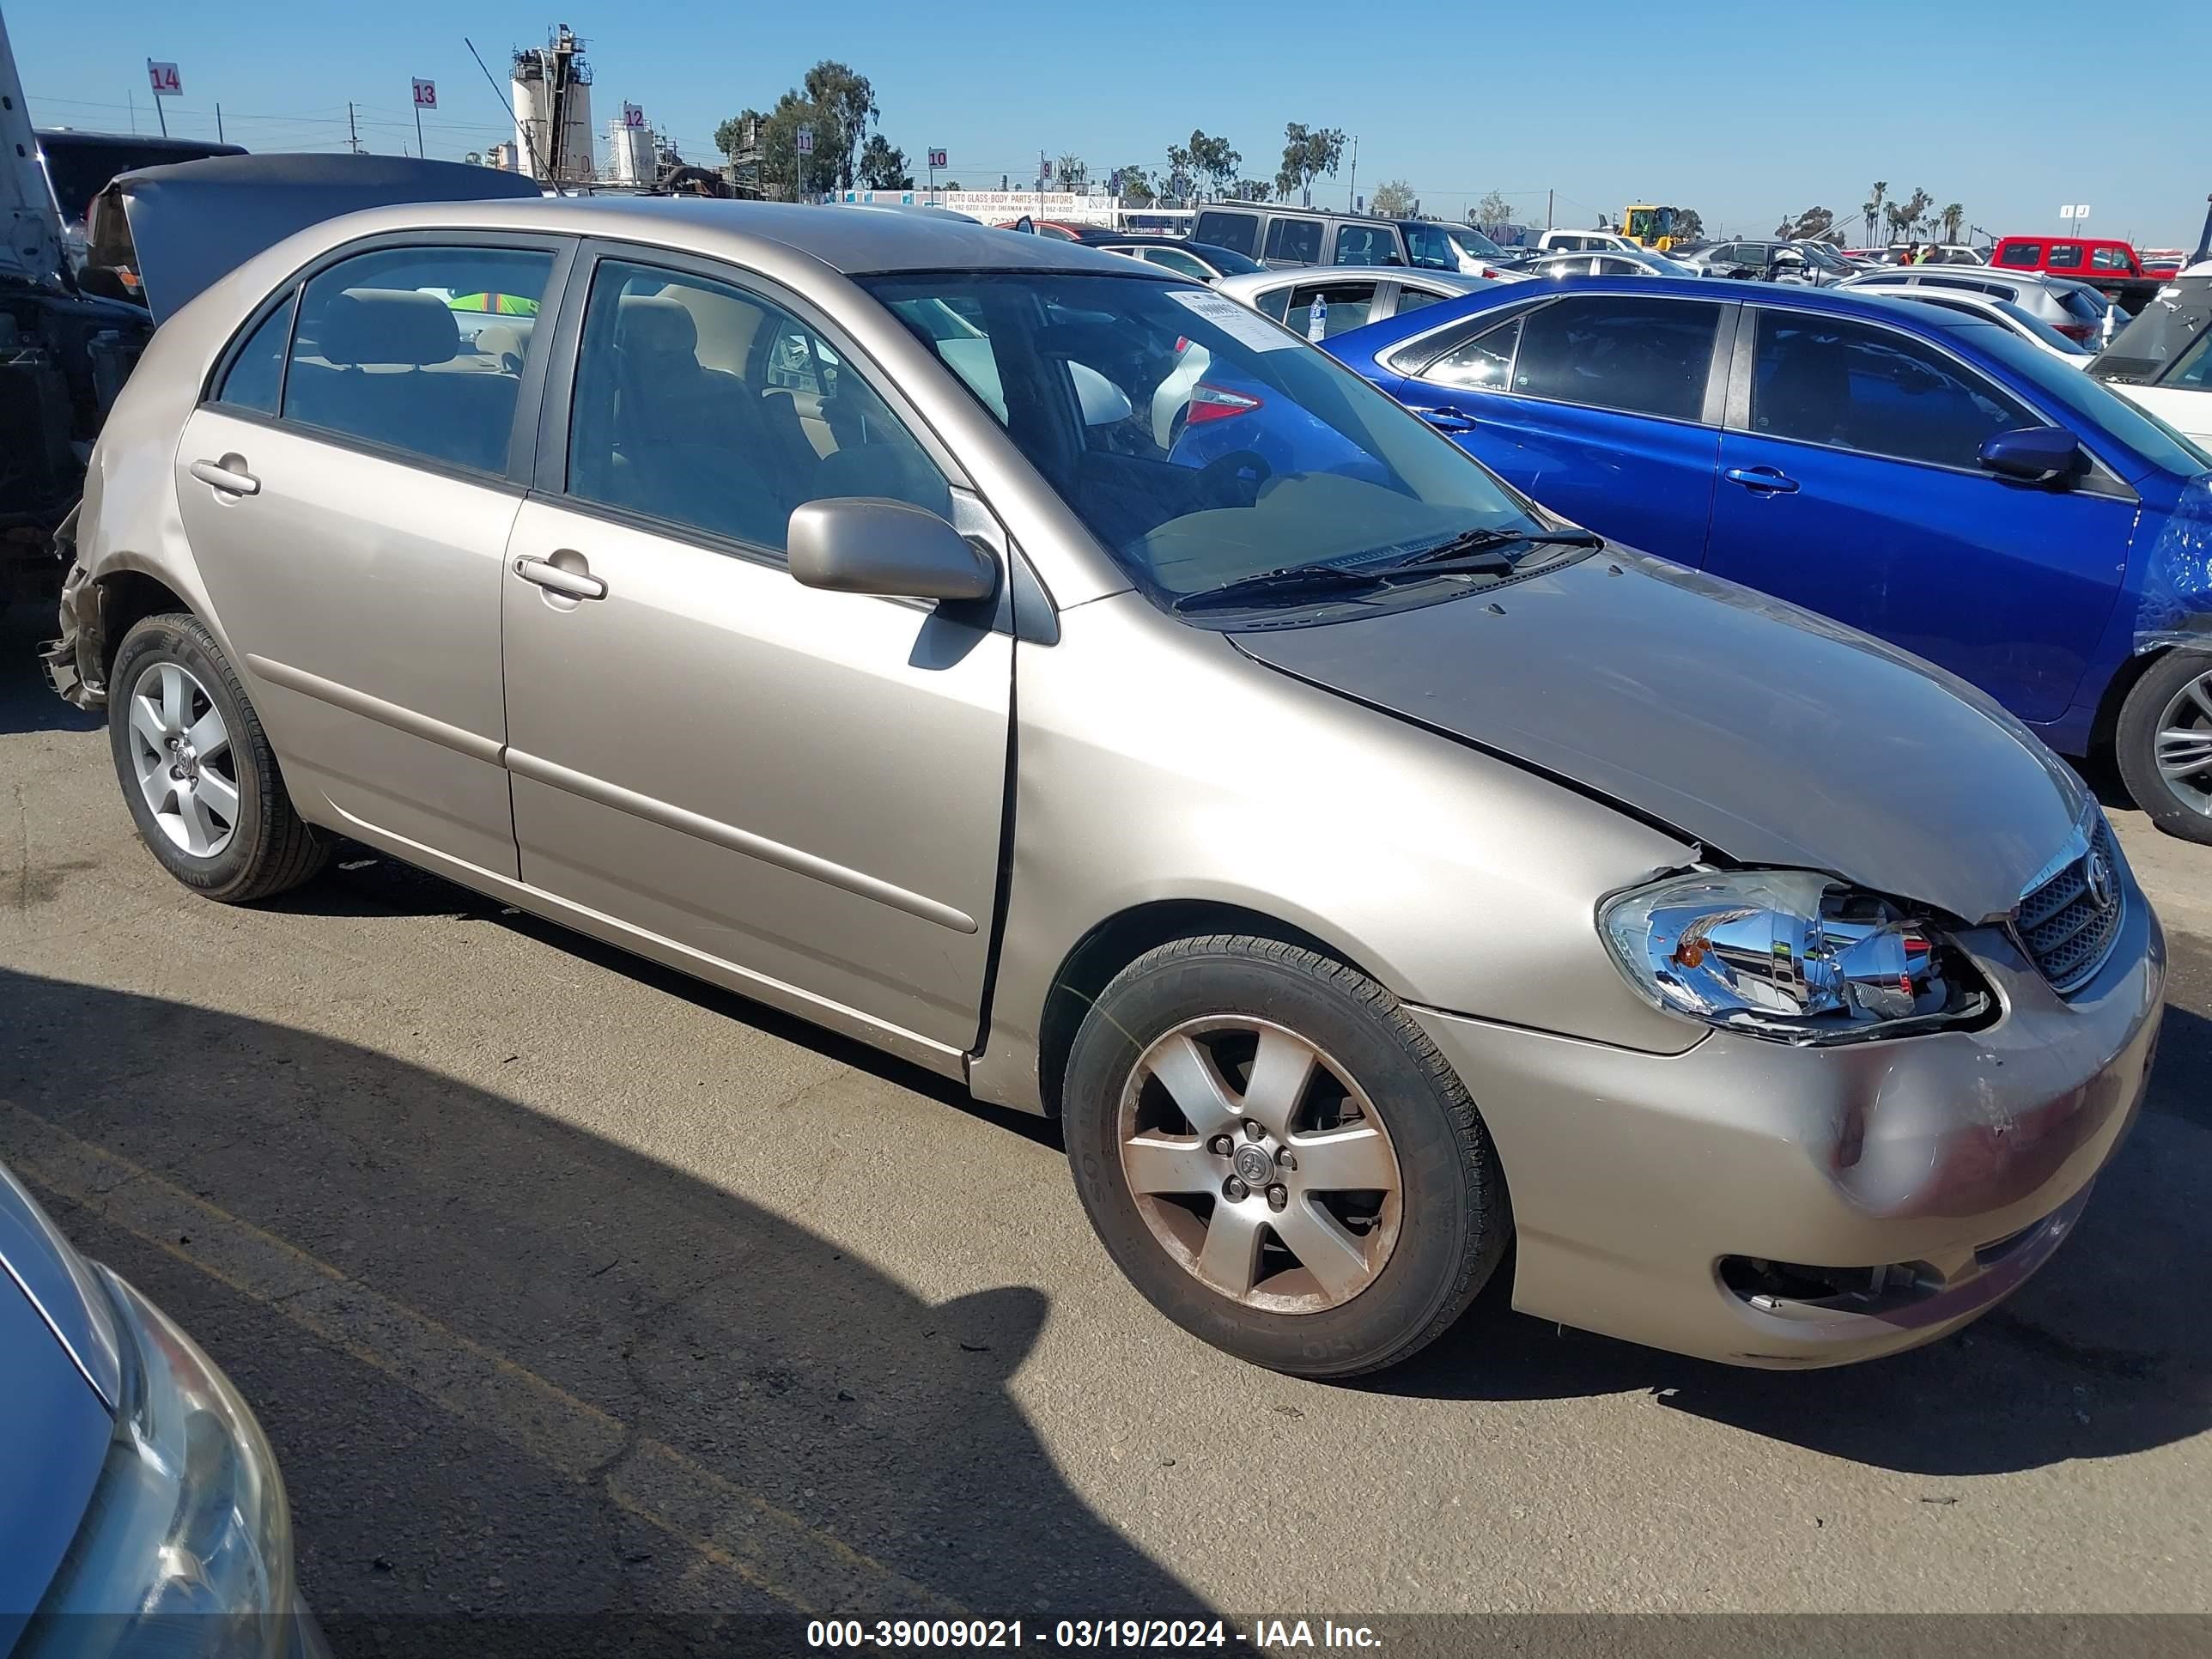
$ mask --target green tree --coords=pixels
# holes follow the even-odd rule
[[[1254,202],[1266,202],[1271,198],[1274,187],[1269,181],[1249,178],[1239,180],[1230,191],[1231,199]]]
[[[1241,170],[1242,156],[1224,137],[1206,136],[1202,131],[1194,130],[1186,150],[1193,175],[1207,185],[1214,196],[1227,193],[1234,185]]]
[[[1281,164],[1276,179],[1277,190],[1286,197],[1292,189],[1299,192],[1303,204],[1310,205],[1311,185],[1315,178],[1335,175],[1342,154],[1346,135],[1339,128],[1310,128],[1302,123],[1287,123]]]
[[[1387,179],[1375,189],[1370,203],[1370,211],[1382,217],[1406,217],[1413,215],[1417,201],[1410,184],[1401,179]]]
[[[1954,202],[1943,208],[1941,217],[1942,240],[1954,244],[1961,241],[1966,212],[1961,204]]]
[[[805,95],[817,111],[814,162],[819,163],[825,156],[836,159],[836,184],[847,189],[853,186],[856,165],[868,124],[880,116],[870,82],[842,63],[825,58],[807,71],[803,82]]]
[[[1109,177],[1109,191],[1123,205],[1135,207],[1149,206],[1156,198],[1148,170],[1139,166],[1131,165],[1115,168]]]
[[[878,132],[869,136],[860,153],[856,175],[857,187],[875,190],[908,190],[915,184],[903,150],[894,147]]]
[[[1672,236],[1679,242],[1702,239],[1704,231],[1701,216],[1697,210],[1677,209]]]
[[[1470,222],[1486,229],[1512,223],[1514,210],[1512,206],[1500,192],[1493,189],[1486,193],[1470,210]]]
[[[1828,236],[1834,222],[1834,214],[1826,207],[1814,206],[1792,218],[1785,217],[1774,234],[1778,237],[1792,240],[1820,240]]]
[[[1867,241],[1870,245],[1874,242],[1882,215],[1888,182],[1877,180],[1871,186],[1869,197],[1861,209]]]
[[[1167,151],[1167,168],[1159,179],[1159,194],[1162,198],[1180,201],[1188,199],[1194,195],[1196,187],[1195,158],[1192,150],[1185,146],[1171,145]]]
[[[1893,239],[1911,238],[1917,240],[1922,235],[1922,221],[1935,200],[1925,190],[1916,187],[1911,198],[1902,204],[1893,201],[1887,204],[1884,210],[1891,228]]]

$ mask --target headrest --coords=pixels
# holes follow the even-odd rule
[[[318,324],[317,342],[325,359],[339,365],[426,366],[450,362],[459,355],[459,337],[456,320],[445,302],[434,295],[410,290],[350,289],[331,299],[325,307]]]
[[[625,350],[645,357],[669,355],[694,356],[697,341],[696,323],[689,309],[675,299],[662,296],[624,295],[618,301],[617,345]]]

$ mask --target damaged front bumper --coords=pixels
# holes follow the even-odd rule
[[[63,700],[80,708],[98,712],[106,705],[106,690],[99,665],[105,660],[100,607],[100,591],[76,557],[76,533],[80,509],[72,509],[52,537],[55,557],[68,566],[58,606],[59,636],[41,645],[40,654],[48,684]]]

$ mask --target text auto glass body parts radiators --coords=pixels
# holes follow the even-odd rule
[[[1622,971],[1639,994],[1664,1011],[1726,1030],[1796,1044],[1824,1044],[1905,1035],[1974,1021],[1991,1007],[1990,997],[1961,951],[1949,945],[1934,920],[1823,873],[1800,871],[1700,869],[1669,876],[1616,895],[1600,905],[1599,926]]]

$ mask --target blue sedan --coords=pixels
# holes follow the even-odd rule
[[[130,1659],[329,1659],[322,1634],[296,1594],[289,1512],[281,1477],[265,1437],[244,1400],[189,1337],[124,1280],[80,1256],[5,1167],[0,1167],[0,1652],[18,1659],[73,1659],[90,1652]]]
[[[1598,277],[1498,288],[1334,337],[1326,348],[1551,510],[1637,548],[1759,588],[1893,641],[1950,670],[2005,704],[2062,754],[2111,745],[2133,798],[2163,830],[2212,842],[2212,456],[2084,375],[1986,322],[1904,301],[1736,283]]]

